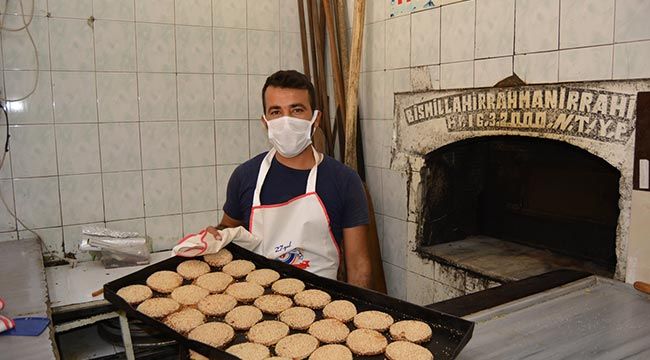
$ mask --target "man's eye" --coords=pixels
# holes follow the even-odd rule
[[[302,113],[304,110],[300,108],[297,108],[293,110],[294,112],[298,113]]]

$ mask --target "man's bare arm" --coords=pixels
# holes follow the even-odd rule
[[[227,228],[233,228],[242,225],[242,222],[238,220],[232,218],[226,214],[224,213],[221,221],[220,224],[215,227],[213,226],[208,226],[206,229],[207,231],[216,237],[219,236],[217,230],[221,230]]]
[[[343,243],[347,276],[347,280],[350,284],[366,288],[371,288],[372,277],[372,270],[368,247],[368,241],[367,236],[368,228],[367,224],[355,227],[343,229]]]

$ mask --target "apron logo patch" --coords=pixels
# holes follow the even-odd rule
[[[310,267],[310,260],[305,260],[303,255],[300,249],[294,248],[288,252],[278,257],[277,260],[278,260],[304,270]]]

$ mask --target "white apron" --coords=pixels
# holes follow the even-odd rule
[[[260,199],[261,189],[275,154],[275,149],[270,150],[261,164],[253,197],[253,202],[250,216],[249,231],[254,235],[262,239],[261,243],[256,252],[268,258],[279,260],[324,277],[336,279],[340,260],[340,250],[331,231],[329,219],[322,201],[315,191],[317,175],[317,168],[323,157],[312,147],[316,163],[309,173],[305,194],[295,197],[284,203],[268,205],[261,205]]]

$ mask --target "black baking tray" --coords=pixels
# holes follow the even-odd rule
[[[333,300],[344,299],[353,302],[359,311],[374,310],[384,311],[392,316],[397,321],[410,319],[423,321],[429,324],[433,331],[431,340],[422,344],[432,352],[436,360],[454,360],[470,339],[473,333],[474,323],[451,315],[393,298],[378,292],[353,286],[346,283],[321,277],[287,264],[265,258],[232,243],[225,247],[231,251],[235,259],[243,259],[251,261],[259,268],[270,268],[280,273],[282,277],[291,277],[301,279],[305,284],[307,289],[320,289],[329,293]],[[239,359],[221,350],[192,340],[168,327],[160,321],[149,317],[137,311],[115,293],[126,285],[145,284],[147,277],[153,273],[162,270],[175,270],[177,265],[188,259],[183,257],[172,257],[166,260],[156,263],[104,285],[104,297],[118,309],[124,310],[129,317],[137,319],[157,329],[183,346],[194,350],[212,359]],[[245,342],[245,331],[236,331],[235,339],[229,345]],[[361,359],[385,359],[383,355],[355,357]],[[322,318],[322,313],[316,310],[317,320]],[[274,319],[275,316],[265,314],[264,319]],[[221,320],[217,318],[208,318],[206,321]],[[349,325],[352,330],[354,325]]]

